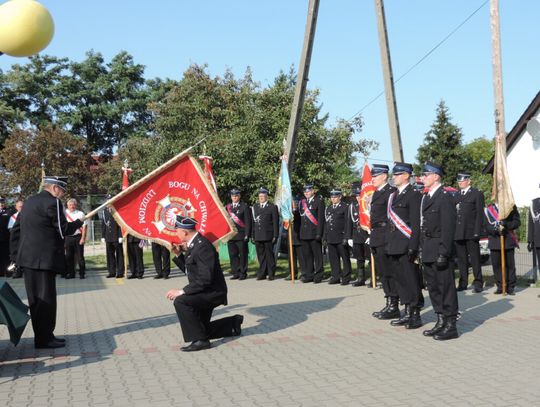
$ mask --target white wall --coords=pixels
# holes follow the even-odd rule
[[[526,206],[530,206],[531,200],[540,196],[540,142],[533,143],[531,135],[525,130],[521,135],[511,150],[507,152],[507,163],[510,180],[515,201],[518,207]]]

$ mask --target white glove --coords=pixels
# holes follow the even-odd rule
[[[121,236],[119,239],[118,237],[118,241],[121,245],[123,241],[123,239]]]
[[[365,242],[366,245],[369,245],[370,243],[370,238],[368,237]]]
[[[105,238],[101,238],[101,242],[104,243],[105,242]]]
[[[347,241],[349,246],[352,248],[353,246],[353,239],[348,239],[348,241]]]

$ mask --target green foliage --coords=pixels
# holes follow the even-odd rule
[[[467,167],[471,174],[472,184],[477,188],[483,192],[486,203],[492,203],[491,195],[492,189],[492,174],[483,174],[483,170],[494,154],[494,141],[486,138],[485,136],[480,138],[477,138],[464,146],[465,153],[468,158]]]
[[[467,170],[470,163],[469,158],[462,144],[462,137],[461,129],[450,122],[451,118],[447,107],[442,100],[438,105],[436,111],[436,118],[430,129],[425,135],[424,142],[418,149],[417,155],[418,165],[420,169],[425,161],[430,161],[442,166],[444,173],[443,182],[446,186],[455,184],[456,174],[462,170]]]

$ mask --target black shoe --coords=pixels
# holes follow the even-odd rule
[[[456,325],[456,316],[445,317],[445,323],[442,329],[433,336],[433,339],[438,340],[448,340],[458,338],[459,336]]]
[[[380,313],[377,318],[381,320],[388,320],[398,318],[400,318],[399,303],[398,298],[396,297],[390,297],[390,304],[386,311]]]
[[[237,336],[241,335],[241,326],[243,322],[244,318],[242,315],[237,314],[237,315],[234,316],[233,328],[232,330],[233,336]]]
[[[85,279],[85,275],[83,274],[82,274],[78,277],[81,279]]]
[[[137,279],[143,279],[144,278],[142,274],[138,275],[137,274]]]
[[[130,275],[126,278],[129,279],[135,279],[139,277],[136,275],[132,275],[134,274]]]
[[[473,290],[474,293],[481,293],[483,290],[483,288],[481,287],[474,287]]]
[[[328,283],[328,284],[332,285],[341,283],[340,282],[340,280],[338,279],[330,279]]]
[[[248,277],[244,275],[241,276],[237,279],[242,280],[244,280]]]
[[[257,276],[256,280],[258,281],[263,280],[267,279],[266,278],[266,276]]]
[[[65,343],[60,341],[55,340],[51,340],[45,343],[35,343],[35,348],[38,349],[51,349],[65,347]]]
[[[495,292],[493,293],[498,295],[501,294],[502,294],[502,290],[501,288],[497,288]]]
[[[114,275],[107,275],[106,278],[113,278],[117,277],[113,274]]]
[[[124,274],[119,274],[121,275],[117,275],[114,277],[118,279],[119,278],[124,278]]]
[[[165,275],[164,274],[163,279],[169,279],[170,278],[169,275]]]
[[[420,307],[416,307],[412,309],[411,308],[409,320],[405,325],[405,329],[415,329],[420,328],[423,324],[423,323],[420,316]]]
[[[341,284],[343,286],[348,286],[350,283],[350,281],[344,280],[346,281],[342,281]]]
[[[306,283],[313,282],[313,279],[301,277],[303,278],[300,279],[302,283]]]
[[[456,288],[456,291],[461,292],[459,291],[464,291],[468,288],[465,286],[466,287],[460,286]]]
[[[372,313],[372,316],[376,318],[378,318],[380,314],[386,311],[390,305],[390,298],[388,297],[386,297],[386,304],[380,311],[376,311]]]
[[[433,336],[441,330],[444,326],[445,322],[444,318],[441,314],[437,314],[437,321],[433,328],[423,331],[423,335],[426,336]]]
[[[268,276],[268,280],[272,281],[276,278],[274,276]]]
[[[198,340],[193,342],[189,345],[181,348],[182,351],[187,352],[198,351],[208,349],[212,346],[208,340]]]
[[[230,279],[230,280],[234,280],[239,279],[239,276],[237,275],[233,275]]]
[[[53,335],[52,341],[53,340],[61,343],[65,343],[67,341],[63,338],[60,338]]]
[[[164,277],[161,275],[157,275],[152,278],[156,279],[161,279]]]
[[[391,326],[403,326],[407,324],[411,316],[411,312],[410,309],[408,305],[405,305],[405,307],[403,315],[398,319],[392,320],[390,323]]]
[[[322,280],[320,279],[314,279],[313,282],[314,284],[318,284],[322,282]]]
[[[514,296],[515,294],[515,292],[513,288],[511,289],[509,289],[507,290],[507,294],[510,295]]]
[[[352,283],[353,288],[354,287],[358,287],[367,285],[365,284],[367,283],[363,280],[358,280]]]

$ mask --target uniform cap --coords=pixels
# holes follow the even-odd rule
[[[268,196],[269,190],[267,188],[263,187],[261,187],[258,192],[260,194],[267,194]]]
[[[423,169],[423,173],[433,173],[437,174],[442,177],[444,173],[441,166],[437,164],[430,162],[425,162]]]
[[[238,188],[234,188],[230,190],[230,195],[240,195],[241,193],[241,192]]]
[[[198,222],[194,219],[189,217],[185,217],[181,215],[177,215],[176,218],[175,224],[175,228],[180,229],[190,230],[194,230]]]
[[[43,179],[43,183],[46,184],[56,185],[58,186],[65,191],[67,189],[67,185],[68,177],[62,176],[45,176]]]
[[[308,191],[313,190],[314,187],[313,184],[306,184],[303,186],[303,190],[304,192]]]
[[[340,196],[342,195],[342,191],[340,190],[341,189],[335,188],[330,191],[330,196],[333,197]]]
[[[470,179],[471,176],[470,173],[466,172],[460,172],[457,174],[457,178],[456,178],[458,182],[468,180],[466,179]]]
[[[371,172],[372,176],[376,176],[385,173],[387,174],[389,172],[389,168],[387,165],[381,164],[373,164],[371,170]]]
[[[392,174],[396,175],[404,173],[412,174],[413,172],[413,167],[412,165],[408,163],[396,162],[392,170]]]

